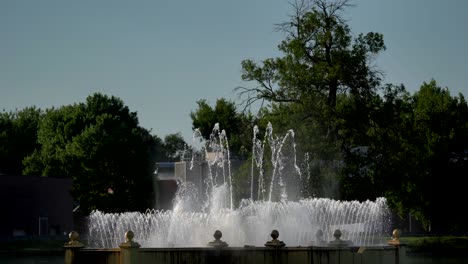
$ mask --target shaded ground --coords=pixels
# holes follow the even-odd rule
[[[407,245],[407,254],[418,254],[440,256],[468,256],[468,237],[442,236],[444,237],[402,237],[401,242]]]

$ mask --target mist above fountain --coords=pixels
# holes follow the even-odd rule
[[[384,198],[364,202],[335,200],[324,198],[301,198],[300,191],[304,178],[296,162],[294,133],[291,129],[282,138],[274,135],[272,127],[269,123],[262,140],[258,138],[259,130],[256,126],[253,132],[253,142],[250,183],[250,197],[241,200],[239,207],[234,205],[229,145],[225,131],[220,129],[217,123],[209,140],[202,143],[208,167],[202,191],[189,181],[180,183],[173,210],[164,211],[150,210],[144,213],[130,212],[111,214],[94,211],[89,215],[88,243],[90,247],[105,248],[117,247],[122,240],[121,235],[128,230],[133,230],[136,240],[144,247],[205,247],[215,230],[221,230],[225,241],[231,246],[242,246],[246,245],[263,246],[270,237],[271,230],[280,230],[281,240],[289,246],[299,246],[318,245],[324,241],[332,241],[334,230],[341,229],[343,239],[351,241],[355,245],[368,245],[382,243],[376,238],[386,233],[388,225],[388,209]],[[323,233],[322,241],[316,241],[316,233]],[[200,133],[195,131],[194,138],[200,139]],[[266,163],[270,164],[268,171],[264,167]]]

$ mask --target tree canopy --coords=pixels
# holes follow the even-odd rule
[[[268,58],[259,63],[249,60],[242,61],[242,80],[256,83],[255,87],[237,87],[238,94],[244,98],[244,106],[248,106],[259,100],[267,103],[262,111],[262,118],[269,120],[279,129],[294,129],[298,143],[298,151],[303,155],[310,153],[317,162],[307,169],[313,176],[315,189],[309,192],[313,195],[340,198],[338,179],[342,167],[341,163],[344,153],[342,147],[344,142],[340,132],[343,122],[339,112],[343,100],[354,100],[360,111],[366,110],[361,107],[361,102],[365,102],[375,97],[381,80],[379,71],[372,65],[373,58],[386,48],[382,34],[371,32],[354,37],[343,15],[343,11],[352,4],[347,0],[303,0],[293,2],[293,13],[288,21],[277,25],[278,29],[287,35],[278,47],[283,56],[275,58]]]
[[[466,232],[467,216],[446,206],[454,201],[463,201],[463,186],[468,173],[468,105],[463,95],[452,96],[448,88],[442,88],[434,79],[424,83],[412,95],[404,85],[382,84],[381,73],[373,63],[374,58],[386,49],[382,34],[374,32],[353,34],[344,16],[344,11],[351,6],[351,0],[298,0],[293,3],[293,12],[288,21],[278,24],[276,28],[285,34],[285,38],[278,46],[281,56],[257,62],[250,60],[241,61],[242,78],[248,85],[236,89],[244,107],[244,111],[239,111],[234,102],[224,98],[218,99],[212,107],[205,99],[197,101],[197,109],[190,113],[193,130],[197,129],[206,140],[210,139],[216,124],[227,133],[232,158],[248,161],[233,174],[233,187],[237,204],[241,198],[254,193],[249,189],[253,165],[253,129],[256,124],[262,133],[272,124],[277,134],[286,134],[291,128],[294,132],[294,147],[305,181],[299,185],[304,196],[364,201],[384,196],[393,210],[403,217],[410,214],[422,223],[427,230],[434,231]],[[179,133],[167,135],[163,140],[140,126],[136,113],[130,111],[121,99],[97,93],[88,97],[85,102],[43,110],[32,107],[19,111],[0,113],[0,173],[69,177],[73,179],[73,196],[80,204],[81,210],[86,213],[94,209],[111,212],[145,210],[153,205],[153,186],[151,181],[157,161],[177,161],[192,151]],[[245,109],[257,102],[263,103],[255,117]],[[272,169],[272,165],[265,163],[262,169],[266,172]]]
[[[288,21],[277,25],[278,29],[287,35],[278,47],[283,55],[279,57],[266,59],[259,63],[252,60],[242,60],[242,79],[253,86],[238,87],[237,92],[241,97],[246,108],[258,101],[262,101],[257,123],[271,122],[278,132],[295,131],[298,154],[308,165],[302,169],[308,174],[307,195],[350,200],[365,200],[385,196],[392,208],[402,216],[409,213],[421,221],[427,230],[440,230],[449,227],[459,231],[465,218],[453,212],[449,212],[444,204],[450,199],[459,198],[461,181],[466,177],[468,156],[467,105],[464,96],[452,97],[447,89],[439,87],[434,80],[424,84],[412,96],[403,85],[381,84],[381,74],[373,63],[374,58],[386,49],[382,34],[374,32],[353,35],[342,12],[352,4],[350,0],[300,0],[293,3],[293,13]],[[443,219],[442,215],[457,215],[451,220]],[[443,193],[444,197],[437,195]]]
[[[192,120],[192,130],[198,129],[205,140],[209,140],[213,132],[213,129],[217,123],[221,129],[226,131],[230,145],[231,157],[236,157],[240,159],[245,159],[251,149],[252,144],[251,140],[254,122],[254,117],[250,114],[241,113],[236,108],[235,103],[223,98],[217,100],[214,107],[211,107],[206,100],[201,100],[197,101],[198,107],[199,108],[189,114]]]
[[[277,48],[284,54],[282,57],[265,59],[260,65],[251,60],[243,60],[242,65],[242,79],[246,81],[254,81],[259,85],[254,88],[239,87],[239,92],[247,96],[244,102],[248,105],[258,100],[264,100],[277,103],[297,103],[305,106],[304,118],[314,118],[315,113],[323,113],[319,109],[327,108],[325,113],[334,113],[337,101],[337,95],[347,93],[363,96],[372,93],[380,82],[380,75],[370,64],[371,59],[385,48],[382,34],[372,32],[365,34],[360,34],[354,39],[351,33],[350,29],[341,13],[351,2],[347,0],[332,1],[322,0],[303,0],[294,2],[294,12],[289,21],[278,25],[278,29],[284,32],[287,36]]]
[[[136,113],[129,110],[120,99],[96,93],[86,99],[86,102],[47,110],[39,125],[38,140],[40,147],[24,160],[24,174],[40,175],[54,177],[71,177],[73,181],[73,196],[80,204],[81,211],[86,212],[95,209],[106,211],[145,210],[152,207],[153,197],[152,179],[155,161],[152,151],[156,143],[155,138],[145,129],[139,126]]]
[[[0,113],[0,172],[20,175],[24,168],[22,162],[25,156],[30,155],[39,145],[37,142],[37,132],[40,119],[42,115],[42,111],[35,107],[29,107],[13,112],[4,112]]]

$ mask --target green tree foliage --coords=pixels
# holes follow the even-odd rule
[[[240,122],[239,117],[237,113],[236,108],[234,103],[223,98],[217,100],[215,105],[213,108],[208,104],[206,100],[201,100],[197,101],[198,108],[195,112],[191,112],[190,116],[192,120],[192,129],[198,129],[202,135],[205,139],[209,139],[209,137],[212,132],[214,126],[217,122],[221,128],[232,134],[238,132],[238,125]]]
[[[254,117],[249,113],[239,113],[236,109],[235,103],[222,98],[217,100],[215,106],[211,107],[205,100],[198,100],[198,109],[190,114],[192,121],[192,128],[200,131],[202,137],[209,142],[211,136],[217,137],[219,135],[213,135],[213,129],[218,122],[220,129],[225,131],[228,138],[229,149],[231,161],[230,162],[231,168],[230,172],[232,177],[234,205],[237,206],[243,198],[250,198],[250,165],[247,161],[251,159],[252,142],[254,121]]]
[[[174,162],[182,160],[191,156],[192,150],[185,141],[180,133],[170,134],[165,136],[162,149],[164,158],[159,161],[167,161]]]
[[[310,195],[339,198],[339,187],[337,180],[342,168],[342,138],[339,131],[342,121],[336,108],[343,104],[338,101],[351,97],[356,101],[364,101],[375,96],[380,80],[380,73],[370,65],[373,58],[386,48],[385,47],[382,34],[372,32],[354,37],[341,12],[351,5],[349,0],[304,0],[293,3],[294,9],[289,21],[278,25],[278,29],[287,35],[278,47],[283,54],[282,57],[266,59],[259,64],[251,60],[243,60],[242,65],[242,80],[258,83],[257,87],[238,87],[239,96],[245,96],[244,104],[248,106],[260,100],[268,102],[261,118],[271,121],[278,131],[292,128],[296,133],[299,155],[312,161],[306,169],[309,177]]]
[[[349,97],[342,101],[340,108],[342,127],[339,134],[343,137],[346,165],[341,179],[343,198],[363,200],[384,196],[388,190],[400,188],[403,175],[410,172],[408,170],[416,157],[414,153],[408,152],[411,141],[411,132],[412,123],[411,119],[412,111],[412,105],[410,96],[403,86],[387,85],[383,92],[383,98],[376,96],[370,100],[362,101]]]
[[[279,25],[279,29],[287,34],[286,38],[279,46],[279,50],[284,53],[284,57],[266,59],[259,65],[251,60],[243,60],[242,65],[243,71],[242,78],[246,81],[256,81],[259,85],[254,88],[240,88],[240,93],[247,95],[246,103],[250,104],[258,100],[281,103],[296,103],[304,105],[304,118],[313,118],[318,114],[329,114],[334,112],[337,100],[337,94],[348,93],[364,96],[372,92],[380,82],[379,74],[370,66],[369,61],[381,51],[385,49],[382,35],[374,32],[359,35],[353,39],[349,27],[341,15],[342,10],[350,5],[348,0],[329,1],[325,0],[310,0],[308,1],[297,1],[294,5],[294,13],[289,21]]]
[[[157,138],[150,135],[149,131],[139,126],[136,113],[129,110],[120,99],[97,93],[86,98],[86,102],[47,110],[39,125],[38,140],[41,147],[24,160],[25,167],[24,174],[32,174],[55,177],[73,177],[73,188],[72,193],[75,199],[79,201],[81,210],[86,213],[94,209],[113,212],[131,210],[145,210],[151,206],[153,196],[152,181],[156,156],[154,152],[157,145]]]
[[[230,144],[231,157],[236,157],[240,159],[244,159],[247,157],[252,145],[252,136],[254,117],[249,114],[243,114],[238,112],[234,103],[223,98],[217,100],[215,106],[211,107],[205,100],[201,100],[197,101],[198,109],[190,114],[192,121],[192,129],[198,129],[205,140],[209,140],[213,130],[214,126],[218,123],[221,130],[225,130]]]
[[[428,230],[460,229],[465,218],[447,209],[448,200],[460,200],[462,181],[467,176],[468,148],[467,124],[468,120],[467,105],[464,96],[452,97],[447,89],[440,88],[435,81],[423,84],[417,93],[410,95],[403,86],[388,85],[380,87],[381,75],[372,65],[373,59],[386,48],[381,34],[372,32],[354,37],[342,14],[351,2],[347,0],[304,0],[293,3],[294,11],[289,21],[278,25],[278,29],[286,34],[284,41],[278,46],[283,55],[277,58],[270,58],[258,63],[248,59],[242,62],[242,80],[257,83],[255,87],[239,87],[238,92],[247,107],[258,101],[262,102],[259,125],[263,131],[267,122],[271,122],[278,133],[285,133],[289,128],[295,131],[298,155],[303,155],[303,172],[309,181],[306,185],[307,195],[354,200],[365,200],[385,196],[391,207],[402,215],[410,213],[422,222]]]
[[[343,127],[340,131],[345,139],[346,163],[345,172],[341,179],[344,199],[373,199],[380,196],[385,196],[391,206],[402,216],[410,213],[424,224],[427,230],[438,231],[446,230],[461,231],[461,223],[467,219],[449,208],[447,204],[462,199],[460,186],[468,174],[467,165],[468,134],[467,130],[468,122],[467,111],[468,107],[462,94],[453,98],[448,90],[439,87],[434,80],[422,85],[419,91],[411,96],[403,86],[386,85],[383,95],[359,104],[350,98],[341,102]]]
[[[468,220],[466,216],[447,207],[447,204],[463,199],[463,191],[462,186],[468,174],[466,159],[468,147],[468,107],[462,94],[457,97],[452,97],[448,89],[439,87],[433,79],[431,82],[423,84],[418,92],[414,94],[414,118],[413,122],[414,146],[418,153],[417,174],[411,175],[409,181],[411,183],[404,194],[412,198],[411,205],[417,202],[416,206],[409,206],[414,214],[425,223],[428,228],[430,227],[435,231],[443,230],[447,225],[453,228],[465,228],[462,223]]]
[[[37,142],[37,137],[38,125],[43,112],[35,107],[28,107],[21,110],[13,112],[5,112],[0,113],[0,172],[20,175],[22,173],[23,167],[22,161],[26,156],[31,154],[39,145]]]

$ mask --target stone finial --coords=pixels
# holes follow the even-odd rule
[[[69,233],[69,237],[70,241],[64,244],[66,245],[63,246],[68,247],[75,247],[79,248],[80,247],[84,247],[84,245],[78,241],[79,237],[79,236],[78,232],[74,231],[72,231]]]
[[[285,243],[284,242],[277,239],[279,236],[279,232],[276,230],[272,230],[271,234],[272,240],[271,241],[267,241],[265,244],[266,247],[277,248],[285,247]]]
[[[133,231],[130,230],[125,233],[125,242],[120,244],[119,247],[122,248],[139,248],[140,246],[140,244],[136,242],[133,241],[134,235]]]
[[[134,236],[134,235],[133,231],[130,230],[126,232],[125,235],[125,242],[131,242],[133,240]]]
[[[392,239],[388,241],[388,244],[391,245],[398,245],[402,244],[400,242],[401,231],[398,229],[394,229],[392,233]]]
[[[319,240],[323,240],[323,231],[320,229],[318,229],[315,235],[316,238],[319,242]]]
[[[342,234],[341,230],[337,229],[334,231],[333,237],[334,235],[335,239],[336,240],[340,240],[340,239],[342,235]]]
[[[318,229],[315,235],[315,240],[313,244],[316,245],[321,245],[325,244],[325,241],[323,239],[323,231],[320,229]]]
[[[228,244],[225,242],[221,240],[222,234],[223,233],[219,230],[216,230],[213,235],[213,236],[215,239],[215,240],[208,243],[208,246],[219,248],[226,247],[228,247]]]
[[[308,246],[316,246],[325,245],[326,243],[323,239],[323,231],[320,229],[318,229],[315,234],[315,240],[309,242]]]
[[[335,237],[335,240],[329,242],[328,245],[333,246],[350,246],[352,244],[351,241],[343,240],[341,238],[342,234],[341,230],[337,229],[334,232],[333,236]]]

